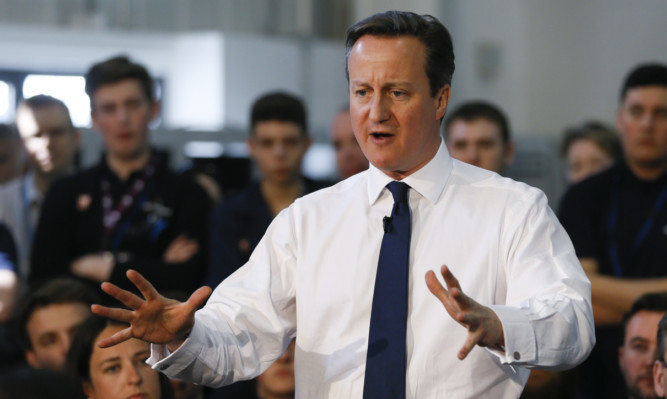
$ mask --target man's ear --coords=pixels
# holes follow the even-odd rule
[[[33,350],[27,349],[25,352],[25,357],[28,364],[34,369],[39,369],[41,368],[41,364]]]
[[[449,101],[450,95],[450,84],[445,84],[438,92],[435,98],[436,102],[436,120],[440,120],[444,117],[447,106]]]
[[[159,115],[161,108],[161,101],[157,100],[155,100],[151,102],[150,109],[150,116],[151,114],[150,120],[152,121]]]
[[[506,144],[505,143],[504,148],[503,163],[505,167],[509,167],[512,163],[514,159],[515,155],[515,147],[514,143],[510,142]]]

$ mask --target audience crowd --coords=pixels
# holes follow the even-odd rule
[[[305,101],[287,92],[269,92],[259,97],[252,105],[247,143],[257,176],[240,192],[222,198],[206,195],[217,182],[170,170],[167,155],[151,144],[149,126],[161,108],[148,70],[122,55],[95,64],[86,75],[86,91],[90,99],[93,126],[102,136],[104,151],[97,165],[83,170],[79,167],[80,136],[63,102],[45,94],[26,99],[18,105],[15,125],[0,125],[0,397],[71,397],[106,398],[130,397],[194,399],[221,398],[293,398],[295,341],[275,364],[254,380],[212,390],[169,378],[145,365],[151,351],[148,344],[135,338],[110,348],[99,348],[96,343],[127,326],[90,314],[90,304],[113,301],[100,293],[100,282],[108,281],[131,290],[124,273],[130,268],[138,271],[171,297],[186,298],[203,283],[214,287],[246,263],[274,217],[298,198],[335,182],[311,180],[302,173],[302,160],[311,142]],[[585,363],[570,371],[533,370],[522,398],[652,398],[666,395],[667,283],[667,65],[644,64],[631,70],[621,88],[615,130],[597,120],[566,129],[560,150],[569,186],[557,211],[591,284],[597,346]],[[445,114],[444,141],[452,158],[502,174],[517,156],[508,117],[497,105],[480,100],[467,102]],[[349,110],[345,106],[333,119],[330,133],[341,180],[369,168],[351,129]]]

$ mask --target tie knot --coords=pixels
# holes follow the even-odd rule
[[[392,194],[395,203],[408,203],[408,191],[410,186],[405,183],[397,181],[392,181],[386,186]]]

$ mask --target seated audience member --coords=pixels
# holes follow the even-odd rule
[[[351,176],[368,169],[368,162],[359,145],[352,129],[349,107],[348,105],[336,115],[332,123],[331,130],[331,140],[335,149],[337,169],[341,178],[345,179]]]
[[[574,184],[609,167],[621,158],[621,146],[616,132],[602,123],[595,121],[589,121],[579,126],[567,129],[565,132],[560,151],[561,156],[566,162],[568,183]]]
[[[652,372],[655,359],[659,353],[657,350],[658,346],[657,335],[659,322],[667,310],[667,292],[645,294],[639,298],[625,315],[623,320],[624,330],[623,344],[618,350],[618,359],[620,368],[626,388],[626,399],[652,399],[656,397]]]
[[[99,348],[98,343],[102,340],[128,327],[128,325],[97,316],[92,316],[84,322],[74,338],[67,360],[67,371],[75,380],[80,382],[83,391],[88,399],[107,399],[130,398],[155,399],[174,399],[173,392],[168,378],[162,374],[152,369],[146,362],[150,355],[150,344],[137,339],[130,339],[118,345],[108,348]]]
[[[96,292],[81,282],[67,278],[59,278],[48,282],[35,290],[28,293],[22,301],[18,310],[18,318],[19,336],[25,350],[25,357],[28,364],[35,369],[49,369],[55,371],[63,371],[67,354],[73,337],[79,327],[90,314],[90,305],[99,302],[99,298]]]
[[[582,394],[593,397],[608,398],[622,391],[620,373],[617,366],[617,353],[622,341],[623,332],[620,325],[623,315],[640,296],[646,293],[667,291],[667,236],[664,231],[667,220],[667,65],[649,64],[636,67],[628,75],[622,85],[616,119],[616,129],[619,133],[624,157],[611,167],[569,188],[561,201],[559,218],[571,239],[582,266],[590,280],[596,330],[597,343],[588,359],[581,366]]]
[[[281,357],[276,360],[267,370],[255,379],[256,387],[257,399],[293,399],[295,396],[294,357],[295,347],[295,341],[293,340]]]
[[[160,103],[154,98],[153,82],[146,69],[124,57],[115,57],[92,66],[86,75],[86,91],[90,98],[93,125],[102,135],[105,151],[98,165],[57,182],[47,194],[33,244],[30,281],[38,281],[61,275],[73,275],[93,282],[110,281],[128,288],[125,273],[129,266],[152,278],[156,286],[166,290],[192,291],[200,284],[204,274],[208,200],[202,188],[189,178],[176,175],[171,171],[163,154],[151,148],[149,137],[149,125],[158,113]]]
[[[301,172],[302,160],[311,142],[306,123],[306,110],[303,101],[289,94],[277,92],[264,95],[255,101],[252,107],[250,118],[251,131],[248,140],[250,155],[260,173],[260,179],[253,182],[241,192],[226,199],[214,210],[211,225],[209,267],[205,283],[213,288],[245,263],[275,216],[299,197],[324,187],[325,183],[312,180],[303,176]]]
[[[653,366],[653,378],[656,395],[661,398],[667,397],[667,312],[661,319],[658,325],[657,340],[658,350],[656,359]]]
[[[6,124],[0,124],[0,187],[6,183],[18,178],[23,174],[24,168],[24,150],[19,136],[14,126]]]
[[[0,190],[0,219],[5,220],[13,234],[19,254],[20,275],[24,281],[29,273],[29,258],[31,245],[45,193],[54,181],[75,171],[75,160],[80,140],[80,133],[72,123],[68,109],[62,101],[46,95],[38,95],[20,102],[16,115],[16,126],[27,152],[30,169],[24,176]]]
[[[501,110],[497,107],[489,103],[481,101],[476,101],[463,104],[449,114],[445,121],[445,142],[451,156],[456,159],[497,173],[502,175],[504,171],[513,161],[515,149],[510,136],[509,122]]]

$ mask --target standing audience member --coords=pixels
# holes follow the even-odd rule
[[[602,123],[595,121],[588,121],[579,126],[567,129],[564,135],[560,151],[561,157],[565,160],[567,168],[567,179],[570,184],[576,183],[609,167],[621,158],[622,154],[621,144],[616,132]]]
[[[74,338],[67,360],[67,371],[74,379],[80,383],[84,394],[90,399],[118,399],[122,398],[161,399],[174,399],[172,388],[167,377],[152,369],[146,362],[150,355],[150,344],[136,339],[130,339],[119,345],[109,348],[100,348],[98,345],[100,341],[127,328],[127,324],[117,322],[97,316],[91,316],[84,322]]]
[[[19,255],[20,274],[25,281],[29,273],[29,257],[34,233],[39,217],[43,199],[48,189],[54,181],[75,171],[75,157],[80,141],[80,132],[73,126],[68,109],[62,101],[46,95],[37,95],[21,102],[16,112],[16,126],[27,151],[30,169],[25,176],[0,190],[0,219],[5,220],[9,226],[16,241]]]
[[[667,397],[667,313],[665,313],[658,324],[657,342],[658,348],[657,357],[653,366],[653,376],[655,391],[658,397],[663,398]]]
[[[572,240],[578,257],[592,284],[592,296],[596,328],[597,344],[588,360],[582,366],[582,393],[593,397],[612,398],[622,391],[620,374],[616,360],[623,333],[620,324],[623,315],[642,294],[667,290],[667,236],[665,232],[667,228],[667,65],[648,64],[635,67],[624,81],[620,95],[620,102],[616,117],[616,125],[624,152],[622,160],[612,167],[569,188],[563,198],[560,209],[560,220]]]
[[[334,118],[331,127],[331,140],[335,150],[337,167],[340,177],[344,179],[368,169],[368,161],[362,151],[352,129],[349,106],[341,110]]]
[[[531,367],[563,369],[575,366],[588,356],[595,341],[589,284],[567,236],[548,206],[545,194],[536,189],[450,158],[440,135],[440,124],[448,104],[454,64],[451,36],[437,18],[389,10],[358,22],[349,29],[346,47],[352,122],[357,140],[371,164],[369,169],[330,187],[300,198],[276,217],[246,264],[219,285],[204,307],[197,310],[212,292],[207,286],[195,291],[185,303],[163,297],[139,274],[130,270],[127,277],[140,288],[143,298],[105,282],[102,288],[131,309],[92,308],[95,313],[131,322],[130,328],[99,343],[103,346],[112,346],[133,337],[155,342],[149,362],[167,375],[217,386],[257,376],[279,357],[296,336],[295,377],[297,398],[518,398]]]
[[[667,310],[667,292],[652,293],[641,296],[632,306],[623,318],[624,334],[622,346],[618,349],[618,361],[625,383],[626,399],[652,399],[656,398],[652,371],[656,357],[659,354],[657,336],[659,322]]]
[[[24,150],[19,136],[14,126],[6,124],[0,124],[0,187],[9,182],[20,177],[23,173],[24,169]]]
[[[18,320],[19,336],[25,350],[25,357],[28,364],[35,369],[48,369],[54,371],[64,371],[66,356],[71,344],[72,338],[85,319],[90,316],[90,305],[100,300],[96,292],[85,284],[69,278],[58,278],[50,281],[33,291],[29,292],[21,302],[18,312]]]
[[[497,173],[502,175],[504,171],[513,161],[515,149],[511,137],[508,119],[498,107],[487,102],[476,101],[463,104],[449,114],[445,121],[445,142],[451,156],[456,159]]]
[[[301,100],[287,93],[276,92],[266,94],[257,99],[253,105],[250,116],[250,135],[247,141],[251,157],[260,173],[260,179],[252,182],[243,191],[226,199],[214,210],[210,228],[210,246],[209,267],[206,280],[207,285],[216,286],[245,263],[275,216],[301,196],[324,187],[324,183],[308,179],[302,175],[302,160],[311,142],[308,131],[305,105]]]
[[[32,255],[31,281],[39,281],[61,275],[72,275],[95,282],[110,281],[125,285],[125,272],[130,265],[153,279],[163,289],[190,292],[201,284],[205,267],[205,254],[208,200],[202,188],[190,179],[173,174],[161,153],[151,149],[149,138],[149,123],[158,115],[159,104],[154,95],[153,82],[146,69],[124,57],[115,57],[92,66],[86,75],[86,91],[90,98],[93,124],[101,133],[106,151],[98,165],[55,183],[47,194],[35,237]]]

